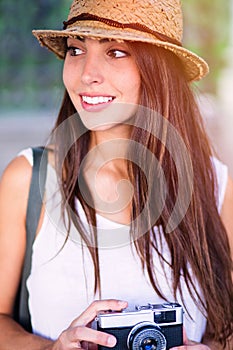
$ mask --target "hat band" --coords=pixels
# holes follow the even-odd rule
[[[101,17],[91,14],[87,13],[83,13],[79,15],[71,18],[67,21],[62,22],[64,25],[63,30],[67,29],[68,26],[73,24],[78,21],[88,21],[88,20],[101,22],[107,25],[118,28],[125,29],[132,29],[148,33],[153,35],[160,40],[165,42],[169,42],[178,46],[182,46],[182,43],[175,39],[167,36],[166,35],[159,32],[153,30],[142,24],[138,23],[122,23],[115,21],[111,19]]]

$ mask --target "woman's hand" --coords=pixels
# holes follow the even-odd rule
[[[72,322],[68,329],[62,332],[58,339],[55,342],[52,347],[52,350],[91,349],[97,349],[97,345],[100,345],[108,347],[114,347],[116,344],[116,338],[109,334],[95,330],[90,328],[90,324],[95,318],[100,311],[104,311],[113,310],[120,311],[127,307],[127,302],[115,300],[103,300],[99,301],[95,301],[77,318]]]
[[[190,341],[187,341],[189,342],[185,344],[185,345],[177,347],[172,348],[169,350],[212,350],[206,345]]]

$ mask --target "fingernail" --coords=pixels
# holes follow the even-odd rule
[[[111,336],[109,337],[108,337],[107,341],[107,345],[110,347],[112,347],[116,345],[116,338]]]

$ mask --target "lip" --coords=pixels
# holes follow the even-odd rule
[[[90,112],[95,112],[100,111],[106,108],[114,101],[116,97],[111,95],[104,94],[98,93],[93,94],[87,93],[81,93],[79,94],[81,103],[83,109]],[[88,102],[83,100],[83,97],[92,98],[98,98],[103,97],[103,99],[107,99],[111,98],[111,100],[107,101],[102,101],[98,103],[94,104],[88,103]]]

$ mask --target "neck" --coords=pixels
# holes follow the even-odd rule
[[[86,182],[92,195],[96,212],[109,219],[120,223],[127,224],[130,222],[131,212],[131,202],[133,190],[129,183],[128,178],[127,153],[128,145],[130,140],[129,135],[131,134],[124,129],[124,132],[118,133],[107,131],[90,132],[90,147],[85,162],[84,170]]]
[[[120,125],[111,129],[102,131],[91,131],[88,158],[88,164],[92,164],[93,167],[94,163],[96,167],[105,164],[113,169],[115,164],[117,168],[126,169],[126,154],[131,133],[131,127],[128,125]]]

